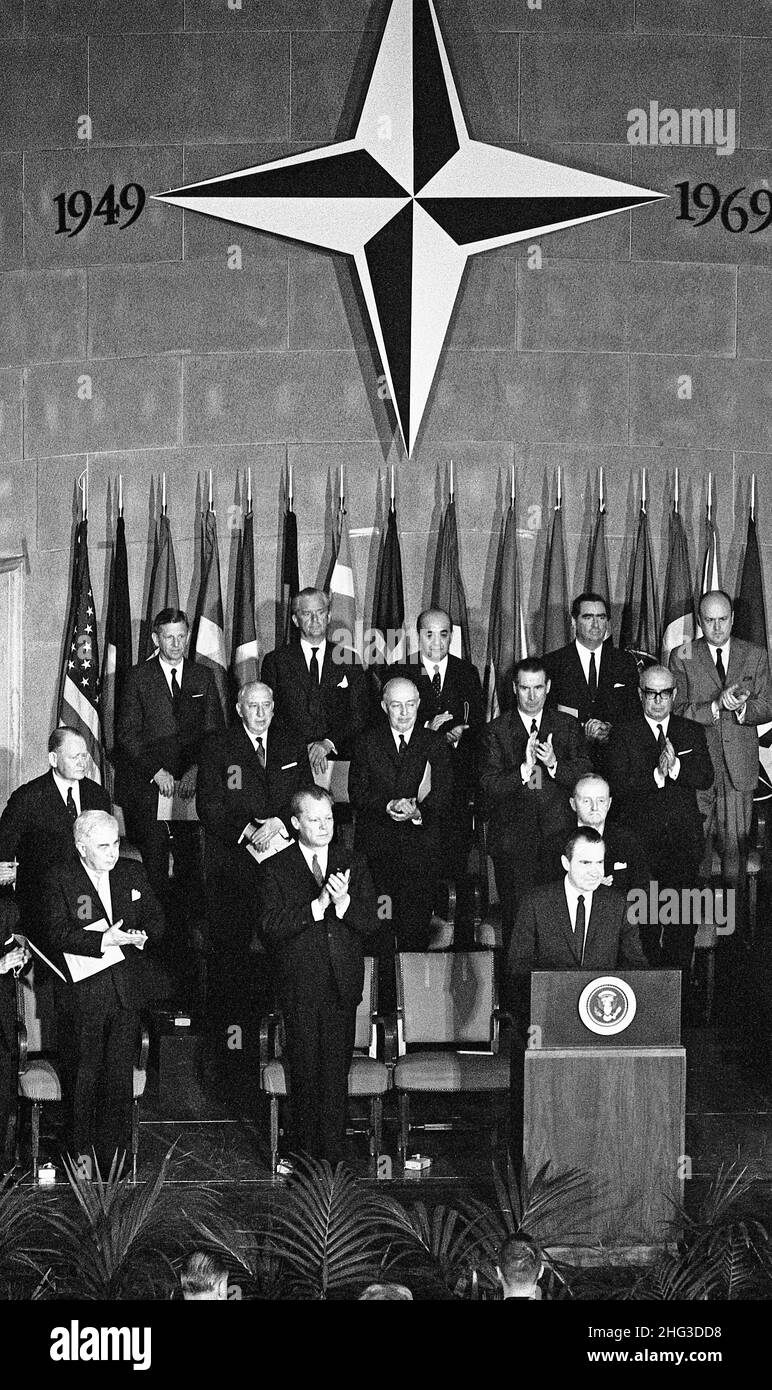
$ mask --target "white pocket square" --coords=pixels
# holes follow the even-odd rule
[[[342,679],[338,684],[337,688],[348,688],[348,681],[346,676],[344,675]]]
[[[624,683],[617,682],[619,683],[614,683],[613,689],[622,689],[626,688]]]
[[[135,902],[141,899],[141,892],[136,889],[131,889],[131,901]]]
[[[287,770],[298,766],[297,760],[293,762],[289,763],[281,766],[281,770]]]
[[[204,692],[199,692],[195,693],[192,693],[192,699],[199,699],[204,698]]]
[[[693,748],[688,748],[680,750],[676,751],[676,756],[680,758],[681,757],[693,751]]]
[[[613,868],[614,871],[625,869],[627,868],[627,862],[617,862],[619,863],[614,863]]]

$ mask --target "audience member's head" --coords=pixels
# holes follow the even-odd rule
[[[708,642],[714,646],[723,646],[729,639],[733,623],[733,603],[731,597],[724,590],[712,590],[704,594],[700,600],[698,608],[698,619],[704,635]]]
[[[270,687],[259,681],[252,681],[242,686],[238,692],[236,706],[239,716],[247,730],[255,737],[261,737],[265,735],[273,718],[274,710],[274,697]]]
[[[330,598],[325,592],[314,588],[306,587],[291,599],[292,622],[300,630],[301,638],[313,645],[318,645],[325,639],[330,611]]]
[[[187,615],[183,610],[167,606],[157,614],[152,625],[151,636],[158,655],[172,665],[177,665],[184,657],[189,637],[189,625]]]
[[[196,1251],[189,1256],[182,1268],[180,1278],[183,1297],[185,1301],[221,1301],[228,1299],[228,1274],[226,1269],[216,1257],[206,1252]]]
[[[578,825],[590,827],[602,834],[612,800],[608,782],[598,774],[588,773],[579,778],[574,787],[570,802],[572,809],[576,812]]]
[[[540,658],[530,657],[518,661],[513,668],[513,686],[518,708],[524,714],[532,717],[543,709],[551,684],[546,675],[544,664]]]
[[[497,1266],[497,1274],[505,1299],[514,1298],[535,1300],[541,1297],[541,1291],[538,1287],[538,1281],[544,1269],[544,1265],[540,1249],[531,1238],[522,1233],[508,1236],[502,1245]]]
[[[49,764],[56,773],[66,781],[72,782],[79,781],[86,775],[88,763],[88,749],[84,738],[79,732],[67,727],[58,727],[52,731],[48,741]]]
[[[92,809],[81,812],[73,824],[73,833],[76,849],[81,859],[87,868],[98,874],[111,872],[119,856],[120,842],[118,821],[110,814],[102,810]]]
[[[382,707],[386,713],[392,730],[399,734],[407,734],[415,725],[419,704],[419,693],[415,685],[409,680],[397,677],[387,681],[383,689]]]
[[[672,710],[676,687],[674,678],[669,669],[660,665],[651,665],[641,672],[639,678],[639,694],[645,715],[654,722],[663,721],[669,718]]]
[[[404,1285],[393,1283],[371,1283],[360,1295],[358,1301],[413,1301],[413,1296],[410,1290]]]
[[[417,631],[421,656],[429,662],[440,663],[449,653],[453,632],[453,623],[449,615],[443,610],[430,609],[421,611],[417,620]]]
[[[333,802],[329,793],[323,788],[313,785],[296,791],[291,800],[291,823],[297,832],[299,844],[316,848],[329,844],[334,832]]]
[[[585,592],[576,597],[572,603],[571,614],[575,627],[577,640],[586,648],[591,651],[597,650],[609,634],[609,617],[608,606],[603,596],[592,592]]]

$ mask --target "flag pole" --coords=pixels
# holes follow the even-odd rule
[[[390,491],[390,511],[394,513],[395,507],[395,471],[393,463],[391,466]]]
[[[213,498],[212,470],[210,467],[209,472],[208,501],[208,510],[213,511],[212,502]]]
[[[167,506],[166,493],[166,474],[164,471],[162,474],[162,516],[166,515]]]
[[[451,457],[450,462],[449,491],[449,501],[453,503],[454,497],[454,469],[453,460]]]
[[[604,491],[603,465],[599,466],[599,512],[602,513],[605,511]]]
[[[119,517],[123,517],[123,499],[122,478],[122,474],[119,474],[119,492],[118,505]]]
[[[708,478],[707,512],[707,520],[710,524],[712,517],[712,471],[709,471]]]
[[[677,466],[675,469],[674,496],[674,512],[677,514],[679,510],[679,470]]]
[[[248,514],[252,512],[252,486],[251,466],[248,467],[248,490],[247,494],[248,510],[247,508]]]
[[[293,510],[293,465],[289,463],[288,468],[288,509]]]
[[[645,466],[642,470],[641,504],[641,511],[646,515],[646,470]]]
[[[510,508],[514,511],[515,501],[515,465],[513,461],[510,466]]]
[[[562,507],[562,469],[561,465],[558,465],[557,470],[557,499],[554,511],[560,511]]]
[[[751,480],[751,495],[750,514],[751,520],[755,522],[756,489],[756,474],[753,472]]]

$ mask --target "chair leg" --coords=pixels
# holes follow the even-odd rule
[[[398,1101],[399,1115],[399,1151],[400,1159],[404,1162],[408,1150],[409,1140],[409,1095],[405,1092],[400,1092]]]
[[[132,1160],[131,1169],[131,1180],[133,1185],[136,1185],[137,1178],[139,1136],[139,1108],[138,1101],[134,1100],[132,1108],[131,1149]]]
[[[32,1160],[32,1171],[33,1181],[37,1182],[38,1176],[39,1154],[40,1124],[40,1112],[41,1106],[39,1101],[33,1101],[31,1115],[31,1138]]]
[[[379,1095],[371,1098],[370,1109],[370,1139],[369,1150],[371,1157],[376,1157],[382,1152],[383,1098]]]
[[[279,1128],[279,1105],[278,1096],[271,1094],[270,1101],[270,1133],[271,1167],[272,1174],[275,1174],[278,1158]]]
[[[706,996],[705,1019],[707,1025],[711,1022],[715,983],[715,950],[711,949],[705,952],[706,958]]]
[[[757,898],[758,888],[757,881],[758,875],[754,873],[748,875],[747,882],[748,906],[748,924],[749,938],[751,947],[755,946],[755,941],[757,918]]]

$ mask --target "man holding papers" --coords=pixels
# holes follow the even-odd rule
[[[349,796],[357,812],[355,845],[366,855],[377,892],[391,899],[392,927],[400,950],[425,950],[428,944],[431,913],[452,812],[453,775],[450,750],[444,736],[418,724],[419,692],[408,679],[394,678],[384,686],[382,705],[389,722],[372,727],[356,744],[349,777]]]
[[[63,954],[66,975],[72,980],[75,1063],[73,1106],[73,1154],[89,1159],[93,1146],[102,1175],[108,1174],[116,1150],[120,1155],[129,1149],[133,1087],[133,1067],[138,1039],[139,1009],[153,994],[152,968],[144,953],[147,943],[163,936],[164,917],[143,868],[136,861],[118,860],[119,836],[117,820],[103,811],[83,812],[72,826],[77,858],[62,862],[50,870],[43,883],[43,923],[49,948]]]

